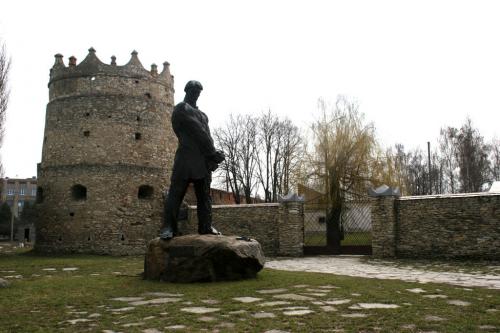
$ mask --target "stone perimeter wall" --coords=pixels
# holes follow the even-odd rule
[[[299,202],[285,202],[281,203],[259,204],[225,205],[213,206],[212,210],[213,222],[213,226],[219,230],[223,235],[232,235],[245,236],[258,240],[261,245],[266,256],[299,256],[303,255],[303,230],[304,224],[303,203]],[[197,233],[197,215],[195,206],[190,206],[188,212],[188,220],[179,222],[179,229],[184,234],[188,234]]]
[[[372,206],[373,238],[373,255],[377,257],[419,257],[432,258],[439,257],[500,259],[500,194],[480,193],[467,194],[408,197],[398,198],[391,196],[373,198]]]

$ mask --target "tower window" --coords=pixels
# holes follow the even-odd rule
[[[71,189],[71,193],[73,200],[79,201],[84,200],[86,200],[87,196],[87,190],[85,186],[79,184],[75,184]]]
[[[141,138],[141,133],[137,132],[135,134],[135,138],[136,140],[140,140]]]
[[[87,111],[85,114],[86,117],[89,117],[90,115],[89,111],[88,113]]]
[[[138,190],[138,198],[141,199],[150,199],[153,197],[154,189],[152,186],[146,185],[141,185]]]
[[[140,116],[137,116],[136,119],[138,122],[142,120],[141,119]]]
[[[83,133],[85,137],[89,137],[90,133],[90,131],[84,131]]]
[[[152,98],[151,94],[149,93],[145,93],[145,96],[150,99]]]

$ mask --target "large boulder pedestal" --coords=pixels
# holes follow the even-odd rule
[[[244,240],[238,240],[236,236],[198,235],[185,235],[168,240],[154,239],[149,242],[145,257],[144,270],[144,278],[151,280],[161,280],[169,282],[180,282],[185,283],[235,280],[255,278],[257,273],[263,268],[265,261],[261,245],[255,240],[248,241]]]

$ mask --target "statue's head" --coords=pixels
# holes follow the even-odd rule
[[[203,88],[200,82],[194,80],[190,80],[186,85],[184,89],[185,93],[186,93],[185,98],[184,100],[193,106],[196,107],[196,102]]]
[[[195,90],[199,91],[203,90],[203,88],[200,82],[195,80],[190,80],[186,85],[184,89],[185,92],[188,93],[189,93],[189,91]]]

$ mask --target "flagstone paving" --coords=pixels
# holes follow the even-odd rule
[[[167,297],[163,298],[159,298],[148,300],[142,300],[130,302],[129,304],[133,306],[145,305],[156,304],[172,303],[181,301],[181,299],[179,298],[174,298]]]
[[[272,306],[270,307],[281,305],[286,305],[291,304],[290,302],[286,301],[272,301],[268,302],[261,303],[258,305],[263,307],[266,306]]]
[[[439,298],[444,299],[449,297],[446,295],[436,294],[432,294],[430,295],[423,295],[422,297],[426,298],[435,299]]]
[[[196,307],[190,307],[186,308],[181,308],[181,311],[191,313],[198,314],[202,314],[220,311],[220,309],[218,308],[197,307]]]
[[[398,306],[400,305],[392,304],[373,303],[358,303],[357,306],[361,309],[392,309],[400,307]]]
[[[174,330],[181,330],[186,328],[186,326],[184,325],[173,325],[165,327],[165,329]]]
[[[446,302],[448,303],[448,304],[460,306],[469,306],[470,304],[470,302],[463,301],[459,300],[450,300]]]
[[[258,313],[252,314],[252,317],[259,319],[268,318],[274,318],[277,316],[273,313],[265,312],[260,312]]]
[[[298,309],[300,310],[296,310],[284,311],[283,314],[289,316],[297,316],[306,315],[314,312],[314,311],[307,309]]]
[[[248,297],[237,297],[232,299],[243,303],[251,303],[256,302],[262,300],[262,298]]]
[[[288,259],[272,259],[265,263],[265,267],[273,269],[289,271],[297,271],[327,273],[357,277],[384,279],[395,279],[404,281],[426,283],[430,282],[439,283],[443,283],[468,287],[483,287],[491,289],[500,289],[500,274],[492,274],[470,273],[427,270],[421,268],[405,267],[396,267],[389,265],[382,265],[380,262],[376,264],[362,261],[363,256],[317,256],[315,257],[307,257]],[[497,266],[493,266],[492,271],[498,272]],[[412,292],[419,293],[419,288],[414,288]],[[293,286],[300,288],[306,287],[306,285]]]
[[[296,294],[280,294],[276,295],[273,295],[274,298],[289,300],[304,301],[314,300],[314,298],[307,296],[300,295]]]
[[[272,294],[283,293],[289,290],[285,289],[286,288],[279,288],[277,289],[271,289],[261,290],[257,290],[257,293],[264,294]]]

